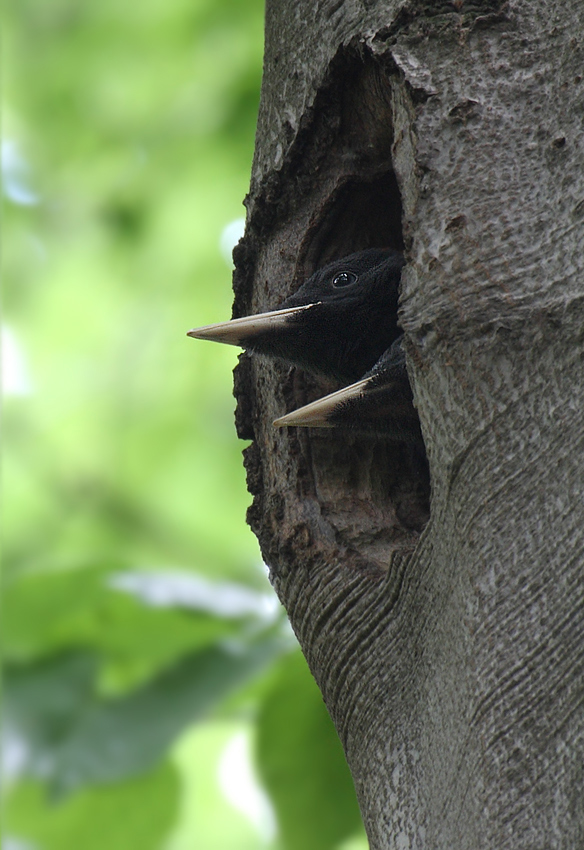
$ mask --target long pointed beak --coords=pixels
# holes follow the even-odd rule
[[[366,378],[304,406],[299,409],[277,419],[272,424],[277,427],[289,426],[306,427],[334,428],[335,424],[330,421],[330,416],[349,400],[362,396],[370,379]]]
[[[309,304],[298,307],[292,307],[236,319],[190,330],[186,335],[194,338],[203,339],[244,347],[251,340],[259,336],[282,329],[296,316],[315,305]]]

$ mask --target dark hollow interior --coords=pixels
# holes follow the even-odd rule
[[[307,233],[300,257],[300,278],[305,279],[317,269],[332,261],[364,249],[376,247],[404,250],[403,217],[401,195],[391,159],[393,136],[391,102],[388,72],[368,56],[347,56],[336,65],[339,78],[330,87],[343,95],[323,102],[322,112],[337,112],[338,135],[330,145],[331,170],[337,169],[333,191],[319,203],[317,219]],[[389,439],[338,432],[332,438],[331,433],[312,429],[311,450],[313,464],[324,470],[328,483],[362,497],[361,487],[365,478],[369,485],[369,499],[380,511],[389,499],[398,523],[409,531],[421,531],[429,518],[430,482],[426,453]],[[318,382],[306,375],[304,387],[310,400],[319,396]],[[329,126],[334,122],[329,113],[325,123]],[[363,474],[364,465],[370,472]]]

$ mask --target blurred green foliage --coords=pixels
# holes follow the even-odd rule
[[[248,498],[233,422],[231,375],[237,351],[186,339],[187,328],[229,317],[231,302],[227,227],[244,216],[241,202],[248,188],[262,65],[263,4],[257,0],[149,0],[124,6],[115,0],[18,0],[5,6],[4,129],[4,319],[9,329],[4,338],[4,593],[6,845],[63,850],[103,846],[133,850],[308,848],[364,847],[351,782],[327,714],[268,583],[256,542],[243,521]],[[251,771],[254,758],[272,801],[278,827]]]

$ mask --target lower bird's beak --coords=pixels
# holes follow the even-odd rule
[[[236,319],[190,330],[187,335],[194,338],[203,339],[244,347],[251,341],[260,336],[278,331],[286,327],[290,321],[316,304],[308,304],[303,306],[287,308]]]
[[[299,409],[277,419],[272,424],[277,427],[287,426],[333,428],[337,425],[332,421],[332,415],[337,412],[349,401],[363,396],[370,379],[366,378],[304,406]]]

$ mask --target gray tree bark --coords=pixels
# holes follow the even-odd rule
[[[403,276],[400,317],[406,336],[408,367],[423,430],[430,468],[431,506],[428,519],[428,480],[402,446],[329,432],[272,429],[272,419],[335,388],[277,364],[244,358],[236,377],[239,433],[254,440],[247,453],[248,482],[255,499],[249,515],[285,607],[343,743],[372,848],[447,850],[584,848],[584,356],[584,3],[543,0],[451,0],[268,0],[264,76],[245,239],[236,251],[235,316],[273,308],[320,264],[375,244],[404,246],[408,265]]]

